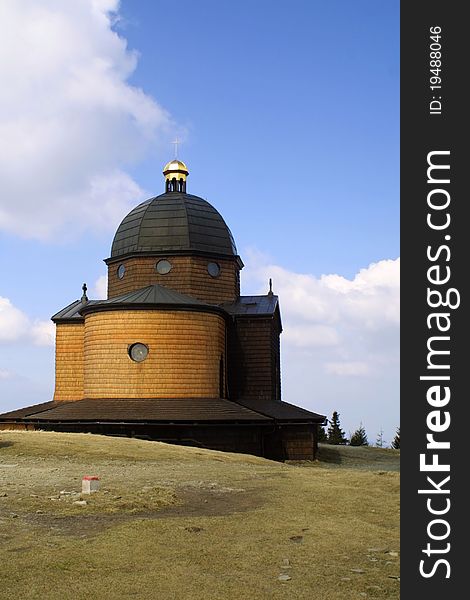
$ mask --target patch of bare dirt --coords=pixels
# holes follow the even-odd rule
[[[261,493],[256,490],[248,490],[208,488],[192,485],[184,487],[176,491],[177,503],[157,510],[146,510],[132,513],[94,514],[55,515],[30,513],[23,516],[23,520],[30,525],[49,529],[52,534],[80,537],[88,537],[96,535],[110,527],[134,520],[156,519],[177,517],[186,518],[214,516],[223,516],[235,513],[253,510],[263,505],[263,499]]]

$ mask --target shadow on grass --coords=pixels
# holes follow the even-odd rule
[[[0,449],[2,448],[9,447],[14,445],[14,442],[8,441],[1,441],[0,439]]]
[[[318,447],[318,451],[317,458],[321,461],[326,463],[341,464],[343,460],[342,456],[339,450],[333,446],[329,446],[323,445]]]

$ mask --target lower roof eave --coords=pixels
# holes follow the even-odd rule
[[[273,426],[274,419],[265,418],[261,419],[231,420],[209,420],[205,421],[201,420],[135,420],[97,420],[91,419],[87,420],[43,419],[23,418],[25,419],[7,420],[0,420],[0,423],[13,424],[55,425],[59,424],[62,425],[88,425],[92,424],[97,425],[141,425],[145,426],[150,425],[163,425],[190,426],[205,425],[203,426],[218,425],[266,425]]]
[[[314,425],[320,425],[324,423],[324,420],[304,419],[293,420],[273,419],[274,420],[276,424],[283,425],[303,425],[307,424]]]

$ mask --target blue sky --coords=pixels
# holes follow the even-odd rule
[[[2,406],[13,407],[49,400],[53,390],[53,350],[45,323],[53,313],[79,296],[83,280],[99,293],[115,227],[134,204],[163,191],[162,165],[174,154],[170,141],[177,135],[183,140],[178,154],[189,166],[188,192],[207,198],[221,212],[230,227],[246,267],[242,273],[243,293],[262,293],[270,275],[280,295],[284,321],[283,358],[284,399],[329,414],[339,409],[345,430],[353,430],[363,421],[372,441],[381,426],[389,440],[398,424],[398,368],[397,277],[399,246],[399,1],[266,2],[179,1],[176,10],[169,2],[122,2],[119,8],[114,0],[64,2],[44,0],[41,13],[33,1],[21,0],[1,14],[0,37],[12,58],[0,64],[6,99],[0,102],[0,186],[0,291],[9,325],[19,318],[16,337],[7,324],[3,338],[0,327],[0,389]],[[106,11],[117,7],[119,19]]]

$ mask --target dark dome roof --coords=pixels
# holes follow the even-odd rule
[[[132,210],[123,220],[117,230],[112,245],[111,258],[117,257],[133,253],[156,253],[165,254],[170,253],[201,252],[210,254],[236,256],[237,252],[233,237],[223,218],[215,208],[202,198],[184,193],[170,192],[145,201]]]

